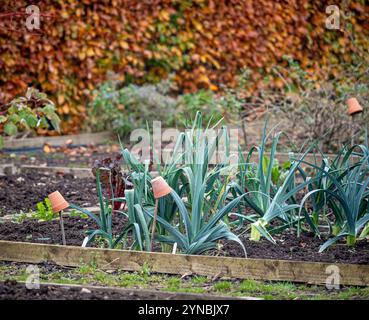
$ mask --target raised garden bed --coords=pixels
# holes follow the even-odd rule
[[[318,253],[319,247],[324,241],[307,234],[302,234],[300,238],[296,238],[296,234],[288,233],[282,234],[276,238],[278,243],[275,245],[264,239],[259,242],[249,241],[249,233],[239,236],[247,251],[248,258],[272,259],[287,260],[310,261],[332,263],[361,264],[369,264],[369,243],[365,240],[358,243],[354,249],[350,250],[343,244],[339,244],[322,253]],[[50,244],[62,244],[61,239],[59,221],[55,220],[47,222],[41,222],[27,219],[20,224],[9,222],[0,223],[0,240],[4,240]],[[86,219],[78,217],[65,217],[64,221],[67,245],[74,246],[81,246],[85,236],[85,232],[96,227],[95,223],[90,219]],[[221,250],[213,251],[209,251],[207,255],[213,255],[229,257],[244,257],[244,254],[240,246],[229,242],[221,242]],[[113,231],[118,232],[123,222],[120,215],[116,215],[113,219]],[[242,229],[238,232],[242,233]]]

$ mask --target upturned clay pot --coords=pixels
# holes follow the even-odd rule
[[[154,197],[157,199],[165,196],[169,194],[172,190],[172,189],[167,183],[164,179],[163,177],[159,176],[150,181],[151,182],[154,194]]]
[[[348,114],[352,116],[353,115],[358,113],[363,112],[363,110],[362,106],[361,106],[356,98],[351,98],[347,100],[348,110]]]
[[[69,207],[69,205],[68,203],[63,197],[58,190],[48,195],[48,197],[51,203],[53,212],[56,213],[57,213]]]

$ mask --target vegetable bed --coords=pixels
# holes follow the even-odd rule
[[[369,243],[366,241],[359,241],[354,250],[348,250],[345,244],[340,244],[330,248],[320,254],[318,251],[322,241],[310,234],[303,234],[298,239],[294,233],[284,233],[276,237],[277,245],[271,243],[265,239],[261,239],[259,242],[251,241],[246,233],[240,238],[246,249],[248,258],[274,259],[339,263],[362,264],[369,264]],[[55,220],[46,222],[39,222],[36,220],[26,220],[19,224],[10,222],[0,223],[0,240],[53,244],[62,244],[61,239],[59,221]],[[65,217],[64,221],[67,245],[76,246],[81,246],[87,230],[95,228],[96,224],[90,219],[78,217]],[[222,241],[219,246],[219,250],[210,250],[204,254],[215,256],[244,257],[244,253],[240,246],[229,242]],[[113,217],[113,230],[117,233],[122,223],[122,219],[118,216]],[[160,251],[160,247],[156,245],[155,250]],[[95,247],[98,243],[90,243]],[[238,230],[241,234],[243,230]]]

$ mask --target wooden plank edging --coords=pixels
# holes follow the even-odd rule
[[[4,143],[4,148],[7,149],[32,148],[41,148],[46,143],[52,146],[60,146],[64,145],[70,139],[74,145],[100,144],[102,144],[109,140],[112,136],[110,132],[104,131],[105,132],[91,133],[85,133],[72,135],[52,136],[42,136],[30,138],[20,139],[5,138]]]
[[[327,268],[333,265],[339,268],[340,280],[340,285],[369,286],[369,265],[361,265],[333,263],[308,262],[265,259],[254,259],[189,255],[161,253],[155,253],[94,248],[86,248],[71,246],[52,245],[9,241],[0,241],[0,260],[31,263],[40,263],[46,261],[52,262],[59,265],[76,267],[83,263],[89,263],[93,262],[101,268],[106,269],[119,269],[127,271],[140,271],[145,264],[152,272],[172,274],[194,274],[215,277],[264,280],[300,282],[315,284],[325,284],[327,278],[331,273]]]
[[[94,177],[90,168],[66,167],[52,166],[48,166],[42,167],[44,166],[30,165],[23,165],[19,167],[18,173],[21,174],[27,172],[38,172],[42,174],[70,174],[77,177],[78,178],[90,178]]]

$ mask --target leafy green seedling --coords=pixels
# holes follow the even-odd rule
[[[38,220],[44,221],[48,221],[52,220],[55,216],[53,212],[50,200],[47,198],[45,198],[44,201],[37,203],[37,211],[36,211],[32,213],[32,217]]]

